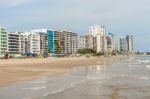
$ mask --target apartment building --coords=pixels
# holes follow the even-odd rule
[[[40,35],[32,32],[28,35],[27,46],[28,44],[27,51],[28,52],[33,53],[40,54]]]
[[[50,53],[55,54],[60,54],[64,55],[75,54],[77,51],[77,34],[69,31],[60,31],[48,30],[48,49]]]
[[[48,30],[46,29],[38,29],[36,30],[32,30],[32,32],[39,35],[40,37],[40,54],[43,55],[47,54],[48,52],[48,33],[47,35]]]
[[[89,33],[84,34],[81,36],[80,37],[80,44],[81,48],[90,48],[96,51],[97,52],[106,52],[107,50],[107,41],[106,37],[105,33],[106,35],[106,30],[105,26],[101,26],[93,25],[95,26],[91,26],[89,29]]]
[[[7,40],[8,38],[7,43],[7,52],[10,54],[15,54],[13,55],[17,54],[21,54],[20,47],[20,35],[16,32],[14,33],[8,33],[8,37]]]
[[[96,50],[95,47],[96,49],[95,41],[96,43],[94,36],[89,34],[85,35],[80,36],[80,48],[82,49],[89,48],[87,49],[92,49]]]
[[[127,47],[127,50],[129,54],[132,53],[133,53],[133,35],[127,35],[126,37],[126,41],[127,45],[126,43]]]
[[[64,51],[66,55],[69,54],[76,54],[77,50],[78,34],[77,36],[77,34],[70,31],[62,31],[62,33],[64,36],[64,42],[65,40],[64,44],[65,48],[64,49],[66,50]]]
[[[7,28],[0,27],[0,55],[2,58],[7,51],[7,33],[8,33],[6,29]]]

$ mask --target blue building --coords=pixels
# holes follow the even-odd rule
[[[50,53],[54,53],[54,31],[52,30],[47,30],[48,38],[48,52]]]

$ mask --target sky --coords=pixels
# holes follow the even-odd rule
[[[119,36],[123,36],[128,34],[133,35],[134,35],[134,47],[135,51],[150,51],[150,33],[149,35],[150,27],[150,12],[149,14],[150,8],[150,0],[0,0],[0,26],[2,27],[6,27],[8,31],[26,31],[34,29],[48,28],[52,29],[56,29],[60,30],[61,29],[73,31],[79,34],[80,35],[84,33],[88,32],[88,30],[89,26],[96,25],[105,25],[107,29],[107,32],[110,32],[115,34]]]

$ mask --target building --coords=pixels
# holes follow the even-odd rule
[[[7,35],[8,31],[7,33],[6,28],[4,28],[0,27],[0,56],[4,56],[4,55],[7,51]]]
[[[96,51],[97,53],[102,52],[104,53],[107,52],[107,40],[105,35],[96,35]]]
[[[126,39],[127,38],[124,37],[120,38],[120,51],[123,52],[127,52],[127,44]]]
[[[120,38],[120,51],[123,52],[125,53],[123,54],[132,54],[133,52],[133,35],[126,35],[126,37],[124,37]]]
[[[96,42],[95,44],[95,39],[93,35],[88,34],[86,35],[80,36],[80,48],[83,49],[87,48],[90,49],[96,50],[96,45],[95,47]]]
[[[79,48],[90,48],[96,51],[97,53],[102,52],[104,53],[107,52],[107,41],[106,34],[106,30],[105,26],[101,26],[93,25],[95,26],[91,26],[89,29],[89,33],[83,34],[85,35],[80,36],[80,45],[81,47]]]
[[[70,54],[68,55],[72,54],[76,54],[77,50],[78,36],[76,33],[69,31],[62,31],[62,33],[64,36],[63,35],[64,41],[64,48],[65,52],[64,50],[65,55],[67,55]]]
[[[54,30],[47,30],[48,40],[48,53],[54,54],[54,49],[55,51],[54,46]]]
[[[48,35],[48,51],[53,54],[57,54],[66,55],[75,54],[77,51],[77,34],[69,31],[59,31],[49,30],[47,31]]]
[[[29,36],[28,34],[27,47],[27,52],[33,53],[40,54],[40,35],[33,32],[30,32]]]
[[[108,34],[106,37],[107,41],[107,52],[111,52],[110,53],[113,51],[115,51],[115,42],[114,38],[115,40],[114,35],[115,34],[109,33]]]
[[[95,25],[94,26],[90,26],[89,29],[89,34],[96,36],[97,35],[105,35],[106,34],[106,30],[105,26],[101,26]]]
[[[18,32],[18,33],[20,36],[20,54],[23,55],[28,52],[28,45],[29,47],[28,40],[28,35],[31,33],[27,32]]]
[[[126,41],[127,45],[126,43],[127,48],[127,52],[130,54],[133,53],[133,35],[127,35],[126,37]]]
[[[45,29],[38,29],[36,30],[32,30],[32,33],[35,33],[39,35],[40,37],[40,54],[43,55],[47,54],[48,52],[48,37],[47,30]]]
[[[21,54],[21,52],[20,48],[21,50],[20,45],[20,35],[16,32],[14,33],[8,33],[8,38],[7,45],[8,49],[7,47],[7,53],[8,51],[9,55],[11,54],[12,55]]]

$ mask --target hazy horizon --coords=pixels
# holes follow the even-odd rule
[[[61,29],[70,30],[75,32],[79,34],[80,35],[88,31],[89,26],[94,25],[105,25],[107,29],[107,32],[111,32],[119,36],[123,36],[127,34],[135,35],[134,36],[134,47],[135,51],[150,51],[150,47],[146,45],[150,44],[150,37],[149,33],[150,29],[149,27],[150,21],[149,19],[150,15],[149,11],[150,9],[150,5],[149,7],[150,1],[148,0],[144,0],[140,1],[134,0],[128,0],[124,1],[116,0],[82,0],[37,0],[39,1],[33,0],[19,0],[21,1],[15,0],[0,0],[0,9],[1,13],[0,18],[0,26],[6,27],[9,31],[24,31],[34,29],[42,28]]]

